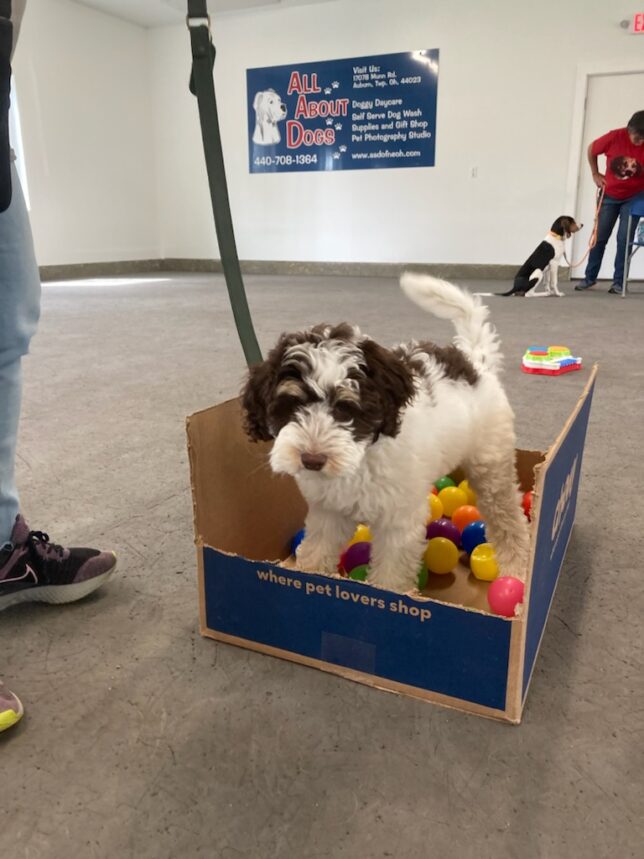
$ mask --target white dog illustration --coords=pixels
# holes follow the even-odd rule
[[[256,124],[252,139],[255,144],[264,145],[272,145],[280,142],[281,138],[277,123],[286,117],[287,110],[280,97],[274,90],[270,89],[256,93],[253,104],[256,116]]]

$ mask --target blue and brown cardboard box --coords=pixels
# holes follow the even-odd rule
[[[587,428],[596,374],[595,368],[567,423],[547,452],[517,450],[517,470],[522,490],[534,489],[530,561],[522,616],[507,620],[489,613],[485,584],[472,578],[465,567],[447,576],[430,576],[427,590],[417,596],[401,595],[347,579],[297,572],[278,565],[289,556],[290,539],[302,526],[307,508],[293,480],[272,475],[267,464],[267,446],[249,443],[242,430],[238,400],[232,400],[192,415],[187,423],[199,575],[201,633],[205,636],[314,667],[378,688],[423,699],[481,715],[518,723],[573,525]]]

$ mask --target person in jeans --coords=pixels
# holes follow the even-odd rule
[[[633,114],[625,128],[615,129],[593,141],[588,148],[587,155],[594,182],[600,190],[604,189],[604,195],[599,213],[596,244],[590,252],[584,278],[574,288],[579,291],[588,289],[596,283],[607,243],[617,222],[619,221],[613,279],[609,293],[621,295],[623,282],[625,256],[627,241],[632,243],[637,223],[636,219],[632,224],[631,233],[627,238],[628,220],[631,204],[644,196],[644,109]],[[598,166],[599,155],[605,155],[606,161],[605,173],[601,173]]]
[[[21,359],[28,351],[30,340],[36,330],[40,312],[40,282],[27,210],[9,144],[8,120],[12,54],[26,0],[0,0],[0,611],[18,603],[36,601],[58,604],[78,600],[102,585],[115,569],[116,561],[114,554],[91,549],[67,549],[53,543],[45,532],[31,530],[20,513],[15,478],[16,447],[22,387]],[[12,727],[23,715],[23,707],[17,696],[0,682],[0,732]]]

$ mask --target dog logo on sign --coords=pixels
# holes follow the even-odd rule
[[[255,127],[252,139],[255,144],[266,146],[279,143],[281,139],[278,122],[284,120],[287,114],[287,109],[280,96],[272,89],[256,92],[253,103],[253,108],[255,112]]]

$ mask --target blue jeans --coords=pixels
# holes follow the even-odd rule
[[[12,200],[8,209],[0,214],[0,546],[9,540],[15,518],[19,510],[18,496],[15,481],[15,457],[22,388],[21,359],[28,351],[31,338],[35,332],[39,318],[41,289],[28,214],[15,165],[12,165]]]
[[[624,269],[624,260],[627,238],[627,225],[631,204],[644,195],[637,195],[624,200],[613,198],[606,195],[603,200],[599,215],[598,223],[597,242],[590,252],[584,278],[586,283],[593,283],[597,280],[606,246],[619,217],[619,223],[617,237],[617,248],[614,266],[613,283],[621,285],[623,281]],[[635,218],[631,228],[631,234],[628,240],[632,242],[638,222]]]

